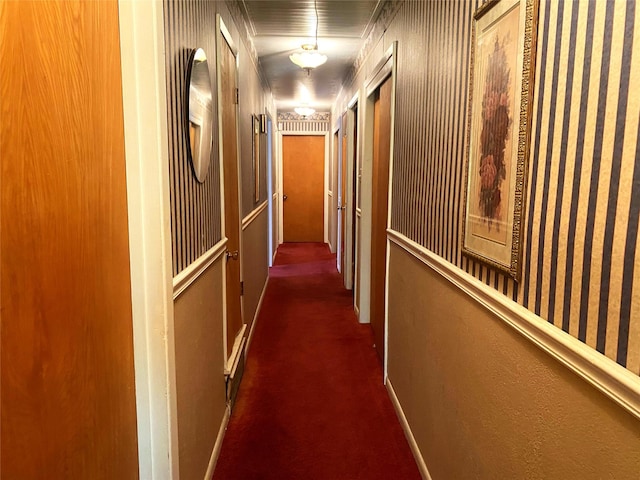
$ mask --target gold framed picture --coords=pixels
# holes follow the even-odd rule
[[[462,233],[462,253],[508,274],[518,282],[521,274],[521,251],[522,223],[530,137],[538,6],[538,0],[488,0],[474,14],[469,87],[464,213]]]

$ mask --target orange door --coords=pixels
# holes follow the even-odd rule
[[[0,105],[1,223],[0,370],[1,374],[0,477],[8,479],[129,479],[138,478],[138,464],[129,259],[124,136],[117,1],[45,0],[29,2],[0,2]]]
[[[311,136],[285,135],[283,139],[283,232],[284,242],[324,242],[324,237],[324,153],[325,143],[324,136]]]
[[[236,84],[236,60],[233,52],[227,43],[223,41],[220,60],[222,98],[221,102],[223,129],[223,168],[225,208],[224,217],[228,252],[226,264],[226,333],[227,361],[231,354],[235,340],[243,325],[241,310],[240,265],[240,225],[238,191],[237,125]]]
[[[371,258],[371,324],[374,334],[376,349],[380,358],[384,362],[385,299],[387,223],[389,176],[391,122],[390,117],[391,95],[391,81],[389,77],[379,88],[374,107],[373,183],[372,219]]]

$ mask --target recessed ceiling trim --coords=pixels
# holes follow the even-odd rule
[[[363,31],[360,37],[361,39],[365,39],[368,35],[376,22],[382,8],[385,0],[378,0],[378,1],[370,17],[368,22]]]
[[[248,8],[245,2],[245,0],[242,0],[241,5],[242,3],[242,10],[245,21],[249,26],[251,31],[251,36],[254,37],[257,35],[257,31],[252,18],[249,14]]]

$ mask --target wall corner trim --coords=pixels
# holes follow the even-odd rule
[[[179,457],[174,334],[174,305],[171,298],[172,259],[171,246],[168,120],[167,84],[165,64],[165,41],[163,3],[159,1],[140,2],[129,0],[119,0],[118,6],[124,123],[131,285],[132,317],[139,474],[139,478],[160,478],[170,480],[179,478]]]
[[[427,480],[431,480],[431,477],[419,448],[403,410],[401,405],[389,378],[387,376],[386,381],[386,386],[388,393],[393,405],[412,452],[418,468],[423,479]]]
[[[226,251],[227,239],[224,238],[189,266],[173,278],[173,297],[174,301],[211,265],[222,256],[222,254]]]
[[[449,281],[474,300],[545,352],[589,383],[640,420],[640,378],[617,363],[558,328],[550,324],[528,310],[437,255],[398,232],[388,228],[388,240],[395,244]]]

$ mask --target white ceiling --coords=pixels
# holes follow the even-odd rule
[[[301,51],[301,44],[314,43],[316,20],[314,0],[241,0],[243,9],[259,59],[272,91],[279,111],[292,111],[294,107],[307,103],[318,111],[328,111],[338,93],[344,77],[355,59],[380,12],[385,0],[316,0],[318,19],[318,50],[329,58],[326,63],[311,71],[310,75],[290,61],[289,54]]]

